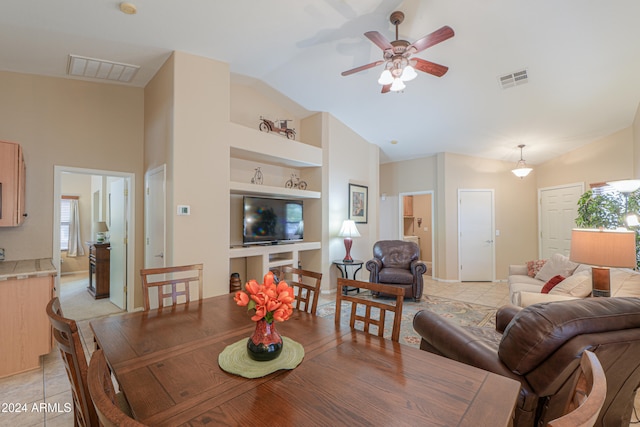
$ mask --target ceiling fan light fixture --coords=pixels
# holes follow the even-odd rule
[[[519,161],[517,163],[516,168],[512,170],[512,173],[516,176],[522,179],[523,178],[527,176],[532,170],[532,168],[528,167],[525,162],[522,155],[522,149],[526,146],[523,144],[517,145],[520,149],[521,153],[521,157]]]
[[[388,85],[393,83],[394,79],[391,73],[388,69],[385,69],[381,74],[379,80],[378,78],[378,83],[381,85]]]
[[[401,80],[405,82],[410,81],[416,78],[417,74],[415,70],[411,65],[407,65],[404,69],[401,76]]]
[[[393,83],[391,85],[390,90],[396,92],[404,90],[406,87],[406,86],[403,81],[399,78],[395,78],[393,81]]]

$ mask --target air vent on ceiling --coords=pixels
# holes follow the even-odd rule
[[[524,84],[528,82],[528,76],[527,71],[528,70],[525,69],[498,77],[500,85],[503,89],[505,89]]]
[[[139,66],[91,58],[74,55],[70,55],[69,60],[67,73],[70,75],[123,82],[130,82],[140,68]]]

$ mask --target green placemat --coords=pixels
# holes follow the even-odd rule
[[[220,368],[229,373],[241,376],[247,378],[257,378],[262,377],[282,369],[294,369],[301,362],[304,357],[304,349],[302,345],[286,337],[283,337],[283,346],[281,354],[276,359],[269,361],[256,361],[250,358],[247,352],[247,337],[241,340],[228,346],[219,354],[218,361]]]

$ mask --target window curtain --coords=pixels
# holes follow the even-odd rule
[[[84,251],[83,246],[81,241],[80,230],[80,223],[78,201],[74,199],[70,201],[70,213],[69,232],[69,236],[68,251],[67,256],[71,257],[84,256]]]

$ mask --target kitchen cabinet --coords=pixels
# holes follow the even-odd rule
[[[412,217],[413,215],[413,196],[403,196],[403,216],[408,217]]]
[[[7,261],[0,263],[0,325],[0,340],[2,347],[0,354],[0,378],[35,369],[40,368],[41,356],[50,353],[52,346],[52,337],[51,326],[45,309],[54,294],[54,278],[57,273],[50,259],[35,259],[37,260]]]
[[[15,143],[0,141],[0,227],[11,227],[21,225],[26,217],[25,210],[25,181],[26,169],[22,149],[20,145]]]

